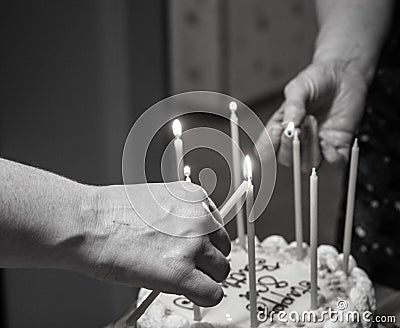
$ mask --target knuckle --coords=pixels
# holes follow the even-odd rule
[[[290,96],[294,87],[297,82],[294,80],[290,81],[284,88],[284,94],[286,98]]]
[[[175,267],[172,274],[172,279],[175,281],[179,291],[183,293],[189,288],[190,288],[190,282],[191,282],[194,269],[189,267],[185,268],[184,266],[178,266],[180,267]]]

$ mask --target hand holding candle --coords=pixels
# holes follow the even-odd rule
[[[223,219],[236,204],[246,193],[249,189],[249,182],[245,180],[240,186],[228,200],[224,206],[220,211],[221,216]],[[146,309],[150,306],[157,296],[158,296],[159,292],[153,291],[141,304],[132,314],[126,321],[128,326],[133,326],[141,316],[145,313]],[[200,308],[194,304],[193,310],[193,314],[194,320],[198,321],[201,320],[201,315]],[[188,173],[189,169],[186,169],[186,173]],[[250,164],[250,172],[251,170],[251,162]],[[255,268],[255,261],[254,264]]]

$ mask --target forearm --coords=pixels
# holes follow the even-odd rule
[[[353,68],[357,70],[369,80],[372,78],[382,45],[385,39],[392,18],[393,0],[316,0],[316,6],[320,30],[318,35],[314,57],[314,61],[340,60],[348,63]]]
[[[45,171],[6,160],[0,158],[0,266],[5,267],[48,267],[78,270],[80,264],[81,248],[89,244],[95,221],[95,213],[91,205],[89,187]]]

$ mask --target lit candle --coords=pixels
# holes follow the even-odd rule
[[[241,181],[240,158],[240,148],[239,130],[238,117],[236,114],[237,106],[236,102],[232,101],[229,105],[229,108],[231,112],[230,120],[231,142],[232,157],[233,179],[233,185],[236,190],[239,186]],[[242,208],[238,202],[236,208],[236,220],[237,232],[240,246],[241,245],[244,249],[245,247],[244,216],[243,213]]]
[[[293,144],[293,167],[294,189],[294,196],[295,218],[295,231],[297,247],[297,257],[300,261],[303,257],[303,246],[302,248],[303,240],[303,234],[302,211],[302,202],[301,179],[301,169],[300,146],[297,129],[294,133]]]
[[[183,142],[181,138],[182,134],[182,127],[180,121],[176,118],[173,122],[172,127],[173,133],[175,137],[174,143],[176,158],[176,162],[177,174],[178,180],[183,180],[183,172],[182,168],[184,167],[183,156]]]
[[[317,274],[318,266],[317,252],[318,244],[318,177],[315,168],[313,168],[312,173],[310,177],[310,253],[311,275],[311,309],[314,310],[318,308],[318,278]]]
[[[190,179],[191,171],[190,167],[186,165],[185,167],[184,165],[184,171],[185,181],[187,182],[191,182],[191,177]]]
[[[247,155],[245,159],[244,175],[247,182],[247,186],[248,188],[246,198],[246,210],[248,218],[247,221],[247,230],[248,252],[249,283],[250,301],[250,328],[255,328],[258,326],[257,311],[257,297],[256,282],[255,259],[255,226],[253,206],[254,198],[253,192],[252,175],[252,167],[250,157]]]
[[[348,186],[347,197],[344,238],[343,247],[343,268],[346,273],[349,273],[349,258],[351,250],[352,233],[353,227],[354,209],[356,188],[357,176],[359,152],[358,142],[356,138],[352,147],[350,164],[350,169]]]

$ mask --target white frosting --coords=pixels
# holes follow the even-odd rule
[[[226,327],[235,328],[250,327],[249,316],[248,286],[247,253],[237,243],[233,243],[229,259],[231,263],[231,273],[222,286],[226,295],[220,304],[213,308],[202,308],[202,322],[193,322],[192,303],[182,296],[161,294],[138,322],[138,326],[142,328],[219,328]],[[294,311],[301,313],[309,310],[310,301],[309,284],[310,278],[308,248],[307,244],[303,245],[305,256],[304,260],[298,261],[296,257],[296,243],[288,244],[281,236],[271,236],[261,243],[257,241],[256,246],[258,293],[258,300],[259,305],[275,312],[284,311],[288,314]],[[323,245],[318,248],[318,264],[319,308],[314,312],[320,315],[329,309],[338,310],[337,305],[338,300],[347,300],[348,307],[346,311],[354,310],[359,312],[375,310],[375,300],[373,286],[365,272],[359,268],[352,257],[350,261],[350,276],[346,275],[342,269],[342,257],[333,246]],[[370,327],[370,323],[364,322],[343,323],[327,321],[316,324],[306,323],[307,327],[337,328],[342,327]],[[259,327],[291,327],[305,326],[294,322],[283,323],[276,321],[260,322]],[[143,289],[139,296],[139,303],[143,300],[149,291]]]

